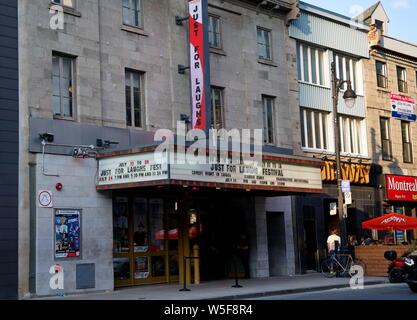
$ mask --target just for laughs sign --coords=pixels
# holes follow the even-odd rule
[[[190,53],[190,66],[191,88],[192,116],[192,121],[193,129],[207,129],[208,115],[206,105],[209,100],[209,92],[205,89],[210,87],[209,80],[209,58],[206,54],[207,50],[207,21],[208,17],[207,12],[207,0],[194,0],[189,2]]]

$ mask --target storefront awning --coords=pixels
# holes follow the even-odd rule
[[[154,156],[158,146],[150,146],[98,154],[98,163],[97,190],[106,190],[153,186],[176,185],[203,187],[210,188],[296,192],[313,193],[323,193],[321,170],[323,164],[321,160],[303,157],[286,156],[275,154],[263,154],[253,161],[243,162],[243,160],[250,159],[251,155],[243,153],[223,152],[231,161],[213,161],[213,156],[216,160],[223,151],[206,149],[205,154],[207,162],[202,164],[176,163],[169,163],[172,154],[180,158],[188,151],[190,147],[171,146],[163,155]],[[232,162],[236,157],[241,160]]]

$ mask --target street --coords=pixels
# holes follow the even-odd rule
[[[417,294],[411,291],[406,284],[383,284],[379,285],[367,286],[362,290],[353,290],[349,288],[320,291],[295,294],[281,295],[258,298],[252,300],[417,300]]]

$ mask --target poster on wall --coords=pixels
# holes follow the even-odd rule
[[[65,258],[77,258],[81,256],[81,214],[80,210],[57,210],[55,216],[55,257],[60,259]]]
[[[410,121],[416,121],[417,117],[416,112],[416,107],[414,98],[395,94],[391,94],[391,98],[392,116],[394,118]]]

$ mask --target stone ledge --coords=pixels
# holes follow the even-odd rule
[[[258,60],[257,60],[259,64],[267,65],[270,66],[274,67],[278,67],[278,65],[271,60],[261,59],[263,58],[258,58]]]
[[[145,31],[141,28],[133,26],[123,24],[121,27],[122,30],[129,32],[134,33],[139,35],[148,37],[149,35],[149,33]]]
[[[81,12],[77,11],[76,9],[71,7],[65,6],[52,2],[50,2],[49,8],[50,10],[52,6],[56,6],[57,5],[62,7],[65,14],[71,15],[76,17],[80,17],[82,16]]]

